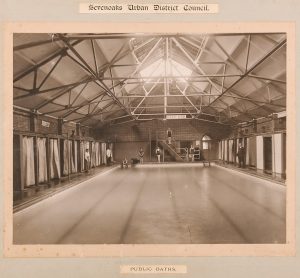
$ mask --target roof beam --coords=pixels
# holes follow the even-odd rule
[[[284,45],[285,45],[286,41],[286,39],[284,39],[284,40],[277,44],[274,48],[258,61],[250,68],[237,80],[232,84],[223,92],[216,98],[211,102],[213,103],[216,101],[226,93],[228,92],[236,85],[242,80],[246,77],[256,68],[260,65],[267,59]]]
[[[172,38],[176,45],[188,59],[193,65],[202,75],[206,75],[206,74],[202,69],[193,59],[185,50],[179,42],[174,38]],[[219,92],[221,93],[220,90],[215,84],[209,77],[206,77],[206,78],[211,85]]]
[[[158,80],[157,83],[156,83],[151,87],[149,91],[145,91],[147,90],[144,88],[145,94],[146,95],[141,98],[143,98],[135,108],[133,111],[134,114],[135,112],[139,106],[143,103],[145,99],[149,97],[149,95],[153,90],[156,86],[157,84],[160,80]],[[125,98],[127,97],[125,96],[124,96]]]
[[[217,40],[215,36],[214,39],[214,41],[219,48],[226,56],[230,63],[231,63],[238,69],[243,73],[245,70],[238,65],[234,60],[233,58],[223,47]],[[239,45],[240,45],[243,40],[243,39],[240,41],[239,41],[234,50],[235,51]]]
[[[157,48],[161,42],[162,40],[162,38],[159,38],[159,39],[156,43],[148,53],[141,63],[137,65],[136,69],[128,76],[130,77],[126,77],[126,79],[124,83],[121,88],[122,89],[126,85],[128,78],[132,78],[138,71],[147,60]]]
[[[127,107],[122,104],[116,97],[106,85],[98,76],[95,72],[75,49],[70,43],[63,35],[59,34],[58,35],[58,36],[67,46],[75,55],[85,66],[90,72],[93,77],[95,77],[96,80],[95,80],[97,84],[104,88],[107,95],[108,95],[114,100],[116,104],[123,108],[126,113],[131,114]],[[99,82],[100,84],[97,83]]]
[[[14,97],[14,100],[22,99],[25,98],[39,95],[44,94],[49,92],[58,90],[63,89],[67,90],[65,92],[75,88],[76,87],[87,82],[91,81],[91,79],[89,78],[81,81],[69,84],[62,85],[55,87],[47,89],[34,93],[32,93],[32,92],[25,95],[21,95],[21,96]]]
[[[57,38],[52,38],[52,39],[36,41],[24,44],[18,45],[13,47],[13,51],[18,51],[29,48],[35,47],[46,44],[56,42],[54,41],[58,41],[61,39]]]
[[[101,97],[104,95],[105,95],[105,93],[101,93],[103,94],[100,94],[96,96],[89,100],[85,101],[75,108],[70,111],[69,111],[62,116],[62,118],[63,118],[67,117],[73,113],[74,113],[80,109],[81,108],[87,105],[90,105],[92,102]],[[70,108],[72,108],[71,106]]]
[[[164,81],[164,113],[167,114],[167,96],[169,93],[169,85],[167,75],[167,63],[169,63],[169,39],[167,38],[165,38],[165,46],[164,53],[165,57],[164,66],[164,74],[165,72]]]
[[[260,79],[268,81],[276,82],[279,83],[286,84],[286,81],[282,80],[274,79],[267,77],[260,76],[251,74],[248,74],[249,77],[253,78]]]
[[[194,33],[176,33],[171,34],[161,33],[105,33],[101,34],[85,34],[81,35],[75,34],[67,34],[66,37],[68,39],[109,39],[140,38],[152,38],[163,37],[161,38],[170,37],[180,37],[184,36],[195,35]],[[205,33],[205,35],[213,35],[232,36],[236,36],[245,35],[245,33]],[[266,34],[285,34],[283,33],[278,33],[273,32],[269,33],[263,33]],[[261,33],[254,33],[252,34],[257,34],[261,35]]]
[[[83,117],[78,118],[73,121],[79,121],[77,122],[81,123],[93,117],[94,116],[101,114],[108,108],[115,104],[115,102],[113,101],[107,104],[103,107],[98,109],[94,112],[86,115]],[[129,117],[132,115],[126,115]]]
[[[64,55],[62,56],[66,55],[68,48],[69,47],[65,47],[57,51],[45,59],[38,63],[39,64],[34,65],[20,74],[17,75],[13,80],[14,83],[21,79],[32,72],[36,70],[40,67],[48,63],[52,60],[59,56]],[[72,44],[69,45],[74,46],[82,42],[82,40],[78,40]]]

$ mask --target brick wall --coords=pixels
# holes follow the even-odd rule
[[[167,130],[169,127],[172,131],[172,135],[178,148],[180,146],[179,142],[188,141],[195,145],[195,141],[200,141],[204,135],[209,135],[214,140],[218,140],[227,137],[231,131],[230,127],[209,122],[194,120],[169,120],[165,121],[155,120],[143,122],[122,124],[103,128],[97,131],[97,137],[102,140],[107,141],[116,142],[115,147],[115,153],[114,157],[116,161],[121,161],[125,156],[129,160],[137,155],[139,148],[143,147],[145,154],[144,161],[149,161],[150,145],[150,137],[152,141],[159,140],[165,140],[167,135]],[[210,155],[210,159],[217,159],[218,145],[213,141],[211,146]],[[152,153],[152,160],[155,160],[154,147]]]
[[[261,118],[263,119],[258,119],[257,122],[257,133],[269,133],[273,132],[273,119],[269,118]]]
[[[80,126],[76,130],[76,124],[72,122],[63,122],[61,129],[61,134],[60,131],[60,120],[46,116],[42,115],[34,115],[29,113],[29,112],[17,110],[13,112],[13,127],[14,131],[21,132],[34,132],[40,134],[47,134],[62,135],[66,136],[67,134],[72,135],[72,131],[75,131],[76,138],[80,138],[80,137],[84,138],[89,139],[95,138],[94,134],[91,132],[91,128],[84,126]]]
[[[115,143],[114,148],[114,160],[120,162],[126,157],[129,162],[130,162],[131,158],[138,158],[138,152],[142,146],[144,153],[144,161],[149,161],[150,146],[150,142],[141,141],[143,142],[137,141],[135,142],[123,142]]]
[[[174,139],[180,141],[188,141],[201,140],[204,134],[208,135],[213,139],[218,139],[225,138],[230,132],[229,126],[222,125],[194,120],[171,120],[163,121],[154,120],[145,122],[122,124],[109,127],[98,130],[97,135],[99,139],[109,140],[113,142],[124,142],[145,141],[149,141],[149,137],[150,135],[152,140],[159,139],[166,139],[166,132],[168,128],[171,128]]]
[[[83,133],[85,137],[90,137],[88,136],[94,137],[92,133],[90,132],[90,128],[85,126],[80,126],[80,136],[83,136]]]
[[[76,124],[71,122],[64,122],[62,126],[62,135],[67,135],[67,134],[71,135],[74,130],[74,135],[76,131]]]
[[[254,135],[269,133],[272,133],[286,130],[286,117],[278,118],[274,117],[274,118],[267,117],[265,118],[257,119],[257,120],[250,122],[242,124],[239,126],[234,127],[228,137],[229,138],[233,138],[248,137]]]
[[[280,118],[274,119],[274,129],[275,131],[279,131],[286,130],[286,117],[284,117]]]
[[[17,131],[29,132],[30,130],[30,115],[26,113],[17,111],[18,112],[14,112],[13,117],[13,129]]]
[[[58,134],[58,123],[57,119],[52,118],[44,116],[37,116],[36,118],[35,125],[35,129],[36,133],[51,134]],[[47,126],[44,125],[46,124]]]

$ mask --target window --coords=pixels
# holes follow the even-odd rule
[[[156,77],[160,76],[163,77],[164,75],[171,76],[185,76],[185,78],[177,78],[177,82],[180,82],[187,83],[187,77],[191,75],[192,71],[192,70],[177,62],[171,59],[165,60],[161,58],[147,67],[140,71],[141,78],[145,77],[144,81],[147,82],[157,80],[155,79],[152,80],[148,78],[153,76]]]
[[[211,142],[208,142],[212,139],[207,135],[204,135],[202,138],[202,149],[204,150],[208,150],[209,148],[209,143]]]

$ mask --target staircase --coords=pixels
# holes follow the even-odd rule
[[[172,156],[175,160],[175,161],[180,162],[184,162],[183,158],[176,152],[176,148],[172,145],[167,144],[166,141],[161,140],[159,141],[158,142],[159,146],[162,148]]]

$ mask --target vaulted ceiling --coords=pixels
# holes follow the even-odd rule
[[[39,34],[23,33],[14,35],[14,106],[28,109],[38,114],[47,115],[96,127],[109,123],[117,123],[131,121],[142,121],[151,119],[192,118],[233,125],[286,110],[286,35],[281,33],[263,34],[131,34]]]

